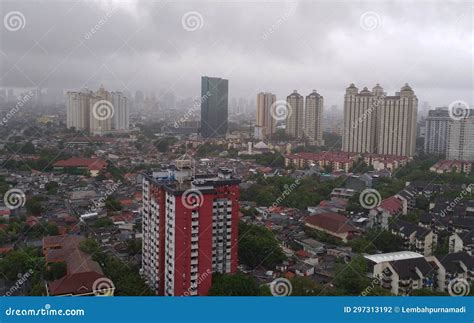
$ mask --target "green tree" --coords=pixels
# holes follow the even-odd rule
[[[272,232],[264,227],[239,222],[239,242],[238,246],[239,262],[248,266],[251,268],[262,267],[268,269],[272,269],[286,259],[286,258]]]
[[[212,280],[212,285],[209,291],[209,296],[256,296],[260,294],[260,289],[253,277],[242,273],[237,273],[233,274],[217,274],[213,275]]]
[[[67,271],[67,264],[64,262],[57,262],[55,263],[50,263],[47,267],[45,274],[45,278],[50,281],[56,280],[66,275]]]
[[[357,255],[347,264],[336,264],[334,283],[337,287],[343,290],[345,295],[357,295],[361,294],[363,290],[367,288],[371,284],[370,280],[367,276],[367,265],[365,259],[361,255]]]

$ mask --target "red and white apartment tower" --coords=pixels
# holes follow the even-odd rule
[[[158,295],[173,296],[207,295],[212,283],[212,273],[231,273],[236,272],[238,264],[237,256],[239,199],[239,180],[232,177],[230,169],[219,169],[218,175],[195,175],[194,162],[190,159],[181,159],[176,161],[176,168],[143,175],[143,207],[142,211],[143,223],[142,272],[149,285]]]

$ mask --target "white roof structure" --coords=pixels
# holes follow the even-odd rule
[[[424,256],[420,254],[415,252],[409,251],[398,251],[400,252],[395,252],[379,254],[370,255],[366,255],[363,257],[375,263],[389,262],[408,259],[419,258]]]
[[[257,144],[255,144],[254,148],[257,149],[268,149],[268,145],[267,145],[262,141],[258,142]]]

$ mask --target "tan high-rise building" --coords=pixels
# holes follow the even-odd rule
[[[110,92],[101,87],[98,91],[94,92],[89,90],[85,90],[78,92],[67,92],[67,127],[70,128],[74,127],[78,130],[84,130],[94,134],[104,134],[116,131],[126,131],[129,127],[129,120],[128,99],[120,92]]]
[[[290,136],[296,138],[303,138],[304,132],[304,97],[299,94],[296,89],[294,92],[287,97],[287,102],[288,116],[286,119],[286,133]]]
[[[449,124],[448,128],[447,143],[447,160],[455,160],[474,161],[474,110],[471,110],[470,116],[466,118],[459,120],[452,120]]]
[[[382,87],[378,84],[370,91],[366,88],[359,92],[352,83],[346,90],[344,109],[344,129],[342,150],[347,152],[368,153],[374,153],[388,155],[413,156],[415,152],[416,136],[416,125],[418,100],[411,87],[406,84],[393,96],[387,96]]]
[[[271,93],[264,93],[262,92],[257,94],[257,104],[256,117],[255,134],[255,138],[260,139],[265,139],[271,137],[271,135],[275,133],[276,127],[276,119],[272,117],[271,110],[273,105],[276,101],[276,96]]]
[[[322,135],[323,132],[321,122],[322,122],[323,106],[323,97],[314,90],[313,92],[306,97],[305,104],[305,136],[309,141],[313,145],[321,146],[324,145],[324,141]]]
[[[66,103],[67,109],[67,128],[74,128],[77,130],[84,130],[88,131],[90,127],[90,103],[91,91],[85,90],[81,92],[67,92],[67,99]]]

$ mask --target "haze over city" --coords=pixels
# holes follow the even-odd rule
[[[464,2],[426,1],[416,3],[408,1],[351,3],[347,1],[234,1],[230,2],[138,1],[84,1],[24,2],[2,1],[2,11],[19,10],[24,14],[24,27],[18,32],[1,31],[0,87],[22,88],[37,87],[68,90],[86,87],[97,88],[102,84],[113,90],[134,92],[140,90],[159,93],[172,92],[179,98],[199,95],[199,80],[202,75],[219,76],[230,80],[229,96],[252,98],[260,91],[271,91],[283,98],[295,89],[306,95],[315,88],[324,95],[327,106],[337,105],[341,108],[344,89],[351,83],[371,88],[378,82],[389,92],[395,92],[406,82],[416,88],[420,102],[428,102],[433,106],[446,106],[454,100],[472,101],[472,59],[473,55],[472,18],[472,4]],[[185,13],[197,11],[186,20]]]

